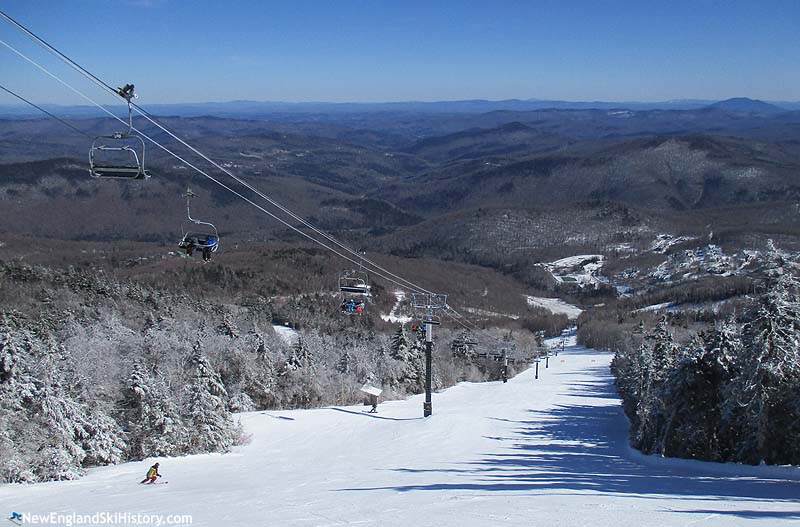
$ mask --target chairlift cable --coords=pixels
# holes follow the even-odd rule
[[[465,329],[475,334],[476,338],[488,339],[497,343],[502,346],[506,345],[505,341],[497,337],[495,337],[490,334],[483,334],[479,328],[456,310],[448,305],[444,312],[445,315]]]
[[[494,347],[486,343],[486,339],[497,343],[503,345],[503,341],[500,339],[491,335],[486,335],[481,333],[480,329],[468,322],[466,318],[455,310],[449,307],[444,312],[445,315],[471,333],[475,335],[476,339],[484,339],[483,343],[487,348]],[[454,316],[451,312],[452,312],[459,316]]]
[[[107,84],[71,59],[20,23],[0,9],[0,15],[30,38],[54,54],[82,74],[87,77],[100,86],[111,91],[116,95],[119,95],[116,89]]]
[[[421,292],[432,293],[424,288],[404,278],[389,271],[337,240],[287,208],[226,169],[173,133],[142,108],[129,101],[139,114],[176,140],[214,166],[280,210],[301,223],[350,254],[358,257],[361,261],[366,262],[376,269],[405,283],[405,285],[389,280],[399,286]],[[98,85],[119,96],[116,90],[43,39],[5,13],[0,9],[0,15],[29,37]],[[346,259],[357,264],[351,258]],[[374,272],[373,273],[379,276],[386,277]]]
[[[351,263],[359,264],[359,262],[339,252],[287,222],[218,180],[161,144],[135,127],[131,128],[135,132],[191,168],[212,181],[270,216],[303,236],[315,242]],[[93,99],[71,85],[9,44],[0,39],[1,43],[48,75],[90,103],[94,105],[121,123],[127,125],[127,122]],[[374,274],[401,287],[407,287],[375,271]]]
[[[66,126],[79,133],[89,138],[93,137],[84,131],[79,129],[70,123],[58,117],[40,106],[39,106],[18,94],[2,85],[0,85],[0,89],[15,97],[46,114],[52,118],[60,122]]]
[[[366,264],[405,283],[401,284],[394,281],[391,282],[415,292],[433,293],[432,292],[406,279],[387,270],[366,257],[363,253],[356,251],[325,232],[247,182],[226,169],[172,132],[147,112],[137,105],[133,104],[138,113],[147,120],[221,171],[248,189],[292,218],[304,225],[324,238],[359,259],[357,263],[362,267]]]
[[[302,236],[314,242],[345,260],[357,265],[361,262],[341,252],[317,239],[281,218],[209,174],[174,152],[135,127],[131,129],[165,152],[221,187],[230,192]],[[65,81],[8,44],[1,40],[0,42],[50,76],[86,100],[122,123],[127,124],[124,120]],[[379,272],[373,270],[372,273],[400,287],[407,288],[409,287]]]
[[[372,273],[400,287],[407,288],[414,292],[432,293],[430,291],[406,279],[387,270],[334,238],[264,193],[220,165],[172,132],[137,104],[128,101],[140,115],[196,154],[245,187],[280,210],[348,253],[355,256],[358,260],[345,255],[286,221],[197,167],[146,134],[131,126],[133,130],[168,154],[177,159],[202,175],[296,232],[342,258],[363,268],[365,262],[373,268]],[[11,23],[29,37],[98,85],[118,96],[119,92],[1,10],[0,15]],[[26,60],[68,88],[122,123],[129,124],[103,106],[70,85],[1,39],[1,43]],[[465,322],[466,318],[449,305],[444,312],[453,320],[466,329],[478,331],[477,327],[470,323]],[[57,117],[34,105],[47,114],[62,122]],[[448,311],[455,313],[457,317],[451,315]],[[83,135],[89,135],[79,130]]]
[[[102,105],[81,92],[59,77],[48,70],[43,66],[32,59],[6,42],[0,39],[0,43],[47,75],[57,81],[77,95],[99,108],[113,118],[123,124],[127,125],[128,123]]]
[[[358,264],[358,262],[328,246],[270,212],[240,193],[214,178],[179,155],[175,153],[135,127],[131,127],[135,132],[163,150],[165,152],[212,181],[275,219],[288,227],[341,257],[353,263]],[[65,81],[28,57],[26,55],[0,39],[0,44],[4,45],[54,79],[106,113],[113,118],[126,125],[127,122],[91,98],[75,88]],[[397,285],[404,286],[378,273],[373,273]]]

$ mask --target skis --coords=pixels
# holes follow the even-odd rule
[[[23,519],[21,514],[17,512],[12,512],[11,516],[7,519],[16,525],[22,525],[22,521]]]

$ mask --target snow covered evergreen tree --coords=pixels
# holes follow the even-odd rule
[[[26,402],[33,398],[35,387],[27,371],[26,362],[31,344],[29,334],[18,328],[13,318],[0,313],[0,482],[31,482],[39,479],[34,472],[36,468],[34,461],[36,450],[41,445],[39,430],[29,425],[30,415]]]
[[[316,332],[306,332],[293,344],[288,358],[279,378],[279,386],[284,406],[306,408],[320,404],[323,399],[325,391],[324,382],[331,379],[329,373],[334,370],[329,362],[330,370],[319,367],[316,362],[317,358],[325,355],[328,350],[332,349],[331,342],[324,336]]]
[[[400,324],[391,339],[391,350],[390,357],[396,360],[405,362],[408,360],[410,347],[409,340],[404,324]]]
[[[662,434],[660,452],[667,456],[719,461],[726,459],[722,416],[727,386],[732,376],[730,354],[740,352],[740,346],[727,325],[719,331],[714,331],[690,342],[680,360],[667,379],[664,391],[664,404],[666,420]]]
[[[261,332],[255,331],[250,337],[254,350],[252,363],[245,373],[243,381],[243,392],[249,397],[255,409],[265,409],[275,402],[276,374],[274,364],[274,356]]]
[[[663,316],[651,333],[645,335],[643,344],[632,354],[619,351],[612,362],[612,367],[617,377],[617,385],[623,398],[624,407],[632,422],[631,434],[634,445],[646,453],[650,453],[663,450],[663,435],[667,417],[663,399],[666,383],[677,357],[677,349],[672,336],[667,329],[667,319]]]
[[[391,357],[396,362],[390,370],[390,378],[386,380],[388,385],[412,393],[420,393],[424,388],[424,362],[423,358],[424,346],[424,337],[421,332],[415,332],[409,336],[406,332],[405,326],[401,324],[396,331],[391,340]]]
[[[347,349],[344,349],[337,363],[337,371],[342,374],[346,374],[349,373],[351,365],[351,360],[350,355]]]
[[[239,330],[228,314],[225,314],[222,321],[217,328],[217,331],[221,334],[233,338],[239,338]]]
[[[765,292],[754,307],[745,313],[738,321],[731,319],[693,339],[679,352],[662,319],[634,355],[621,349],[615,356],[612,366],[627,414],[631,418],[633,444],[644,452],[717,461],[741,461],[749,463],[800,464],[800,284],[781,254],[770,244],[761,269],[765,276]]]
[[[419,332],[411,342],[409,357],[405,371],[406,381],[413,391],[413,393],[421,393],[424,391],[425,373],[425,354],[426,344],[424,332]]]
[[[643,344],[633,351],[622,349],[617,350],[611,364],[611,369],[614,375],[617,389],[622,399],[624,411],[631,421],[631,431],[633,436],[638,429],[639,423],[637,409],[647,382],[647,371],[650,361],[650,348]]]
[[[123,404],[126,410],[126,417],[129,423],[129,456],[134,459],[143,459],[148,457],[178,455],[186,445],[188,434],[183,423],[173,394],[169,392],[162,376],[151,372],[145,365],[142,359],[135,363],[128,379]]]
[[[7,329],[0,329],[0,384],[5,383],[11,383],[17,372],[19,363],[21,359],[22,345],[13,338],[13,333]]]
[[[214,371],[202,352],[199,340],[193,346],[189,362],[190,369],[189,376],[189,382],[186,389],[186,411],[190,434],[188,441],[190,451],[195,453],[206,452],[227,452],[234,443],[237,433],[226,404],[227,392],[217,372]]]
[[[4,455],[0,456],[0,474],[5,481],[31,481],[57,479],[72,479],[82,475],[82,466],[116,463],[122,460],[125,446],[121,428],[112,417],[103,412],[94,402],[82,399],[79,380],[67,351],[48,338],[43,339],[23,327],[24,321],[3,315],[0,319],[0,340],[3,344],[4,375],[0,384],[0,449]]]
[[[743,328],[744,351],[737,377],[734,384],[738,407],[735,411],[738,423],[745,432],[746,439],[740,447],[739,458],[750,463],[800,463],[800,418],[798,397],[800,393],[800,285],[792,273],[781,265],[782,261],[773,247],[767,256],[769,267],[767,288],[754,315]]]
[[[65,365],[70,361],[62,347],[54,351],[46,352],[43,369],[46,373],[36,385],[36,403],[39,407],[39,413],[48,425],[57,442],[52,446],[59,451],[52,456],[54,460],[74,459],[78,465],[84,462],[90,465],[116,463],[122,460],[125,447],[121,428],[114,419],[79,399],[69,391],[77,385],[74,375],[68,375],[73,369]],[[63,473],[52,479],[70,479],[77,474],[68,469]],[[53,470],[60,471],[60,467],[54,466]]]
[[[644,338],[652,343],[651,348],[649,369],[649,379],[651,384],[659,384],[663,383],[677,360],[678,349],[675,344],[673,337],[667,328],[667,318],[665,314],[659,321],[652,332]]]
[[[302,338],[298,337],[291,347],[291,352],[281,372],[281,375],[285,375],[289,372],[296,371],[302,368],[306,368],[311,366],[311,358],[307,346],[304,345]]]

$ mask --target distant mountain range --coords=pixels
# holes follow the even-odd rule
[[[229,118],[261,118],[274,115],[394,113],[460,114],[469,113],[483,113],[497,111],[528,111],[548,109],[565,110],[584,110],[589,109],[612,110],[692,110],[710,107],[736,113],[777,113],[800,110],[800,102],[767,102],[746,98],[735,98],[722,101],[688,99],[654,102],[565,101],[530,99],[437,101],[433,102],[412,101],[402,102],[362,103],[304,102],[299,103],[283,102],[236,101],[224,102],[162,104],[140,104],[144,108],[154,114],[186,117],[201,116],[215,116]],[[99,109],[89,106],[41,105],[55,115],[74,118],[104,116]],[[11,119],[42,115],[36,110],[26,105],[0,105],[0,118]]]
[[[737,98],[690,109],[566,109],[465,111],[447,113],[367,110],[362,113],[284,113],[262,118],[230,119],[217,116],[162,117],[159,121],[223,166],[318,227],[349,243],[395,256],[438,259],[490,266],[542,288],[550,283],[532,263],[573,255],[620,252],[619,271],[631,267],[627,251],[645,251],[640,269],[661,262],[646,250],[660,233],[706,240],[713,231],[713,242],[731,253],[773,239],[785,247],[800,247],[797,225],[797,205],[800,195],[800,111],[786,111],[761,101]],[[111,135],[121,124],[109,118],[70,119],[80,134],[49,118],[4,120],[0,137],[0,233],[4,244],[10,235],[51,239],[162,243],[161,254],[174,249],[188,221],[183,194],[189,185],[197,195],[192,204],[193,215],[215,224],[225,247],[245,249],[264,242],[293,245],[303,243],[296,233],[156,148],[148,148],[146,165],[154,177],[146,181],[99,181],[89,177],[87,167],[92,135]],[[140,117],[133,126],[183,155],[188,153]],[[211,175],[261,204],[261,197],[215,169]],[[227,103],[255,115],[269,103]],[[254,251],[248,269],[267,268]],[[477,108],[490,102],[439,103]],[[356,108],[375,108],[380,105],[352,105]]]
[[[787,108],[774,104],[767,103],[763,101],[746,98],[732,98],[712,104],[709,108],[720,109],[726,111],[737,113],[746,113],[769,114],[781,113],[787,111]]]
[[[552,246],[563,236],[563,210],[578,210],[586,219],[571,235],[582,244],[638,239],[645,228],[650,237],[665,219],[680,218],[682,231],[708,226],[710,211],[731,210],[720,214],[733,224],[741,219],[740,207],[753,207],[752,219],[772,224],[770,235],[782,234],[773,225],[796,225],[794,205],[800,200],[800,112],[770,113],[759,101],[728,101],[725,105],[694,110],[552,110],[446,114],[379,114],[299,117],[295,120],[238,120],[213,117],[165,117],[160,120],[211,157],[322,228],[350,235],[388,236],[387,250],[425,251],[445,248],[460,259],[479,232],[493,232],[508,245],[491,245],[493,252],[502,253],[518,241],[520,246]],[[171,242],[185,217],[181,195],[189,185],[199,194],[193,205],[221,226],[220,232],[241,241],[283,237],[282,226],[269,221],[157,149],[148,149],[147,165],[154,177],[148,182],[99,182],[88,177],[86,162],[90,141],[51,119],[18,119],[4,122],[0,145],[0,230],[63,239],[126,239]],[[120,126],[109,118],[74,120],[76,127],[90,135],[108,135]],[[598,215],[604,227],[590,237],[578,233]],[[515,242],[506,231],[512,223],[529,233]],[[607,215],[603,208],[608,202],[635,212]],[[153,126],[138,120],[133,124],[144,133],[159,137]],[[504,219],[505,210],[523,210]],[[791,207],[791,221],[787,223],[783,213]],[[462,225],[463,232],[451,232],[453,224]]]

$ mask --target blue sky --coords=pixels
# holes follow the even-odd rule
[[[0,8],[114,86],[134,81],[142,103],[194,102],[238,100],[303,101],[387,101],[526,98],[574,100],[655,101],[689,98],[718,99],[741,96],[770,100],[800,100],[800,1],[572,1],[568,0],[490,1],[374,1],[127,0],[5,0]],[[0,83],[38,102],[77,103],[81,100],[0,45]],[[0,19],[0,38],[93,96],[99,93],[18,33],[7,21]],[[1,95],[0,104],[13,102],[9,96]]]

